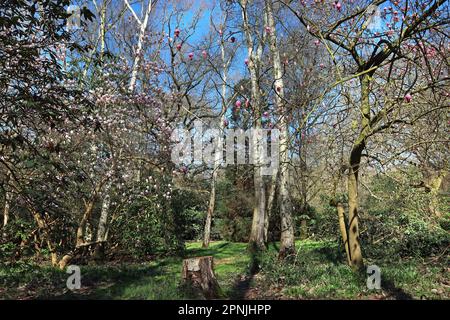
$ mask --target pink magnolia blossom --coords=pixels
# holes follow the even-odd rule
[[[409,94],[406,94],[404,98],[407,103],[410,103],[412,101],[412,97],[411,94],[407,93]]]

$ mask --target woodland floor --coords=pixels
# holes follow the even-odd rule
[[[252,260],[246,249],[247,243],[212,242],[209,249],[203,249],[199,242],[187,243],[186,257],[210,255],[214,256],[216,274],[225,298],[236,299],[450,299],[450,270],[446,258],[419,260],[408,259],[393,263],[374,262],[382,269],[382,289],[373,291],[367,290],[364,275],[357,276],[341,261],[336,260],[336,255],[329,254],[339,249],[331,242],[321,242],[306,240],[297,242],[297,247],[301,255],[285,269],[266,268],[264,262],[258,272],[251,272]],[[144,263],[109,263],[105,265],[89,265],[81,267],[81,289],[72,292],[65,287],[68,274],[50,267],[39,267],[26,264],[7,269],[0,267],[0,299],[181,299],[190,297],[179,287],[181,275],[181,257],[167,257]],[[275,259],[277,250],[276,244],[271,244],[268,255]]]

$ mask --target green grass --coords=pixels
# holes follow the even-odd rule
[[[10,299],[35,297],[41,298],[82,299],[183,299],[191,297],[180,288],[182,260],[185,258],[210,255],[214,256],[215,266],[215,272],[223,292],[227,296],[232,292],[236,276],[247,272],[250,259],[247,253],[247,243],[232,243],[221,241],[211,242],[209,249],[201,248],[201,242],[186,243],[186,257],[171,257],[161,258],[156,261],[146,262],[141,264],[105,265],[98,266],[92,265],[81,266],[82,284],[81,290],[72,292],[65,287],[68,274],[50,267],[40,267],[23,264],[8,269],[0,268],[0,285],[9,288],[0,292],[0,298]]]
[[[418,259],[405,259],[396,262],[378,261],[367,261],[367,266],[372,264],[380,266],[382,290],[369,290],[366,285],[367,275],[364,271],[360,273],[353,272],[351,268],[346,265],[344,253],[339,249],[336,243],[323,241],[319,242],[309,241],[296,242],[298,253],[292,264],[280,263],[276,257],[276,253],[272,250],[264,257],[262,265],[262,272],[266,275],[263,285],[268,292],[273,288],[281,287],[284,298],[303,299],[450,299],[450,284],[446,260],[438,262],[432,260],[426,261]]]
[[[233,243],[222,241],[212,242],[208,249],[201,248],[201,243],[197,242],[186,243],[186,257],[167,257],[139,264],[101,265],[91,265],[81,266],[82,280],[82,290],[72,292],[65,288],[68,274],[51,267],[39,267],[35,265],[20,264],[8,269],[0,268],[0,299],[28,299],[32,298],[55,299],[178,299],[193,298],[180,287],[182,258],[213,255],[215,264],[215,272],[224,297],[243,298],[245,293],[257,287],[255,298],[322,299],[356,299],[407,298],[446,299],[450,298],[448,272],[445,262],[433,263],[424,261],[408,260],[397,262],[369,261],[381,268],[383,290],[371,291],[366,288],[366,275],[355,273],[345,264],[345,258],[337,244],[333,242],[304,240],[296,242],[297,256],[288,263],[280,263],[277,258],[278,245],[274,243],[270,245],[267,253],[259,258],[260,272],[255,278],[250,272],[251,260],[246,243]]]

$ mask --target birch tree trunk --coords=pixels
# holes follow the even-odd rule
[[[100,28],[99,32],[100,38],[100,58],[102,62],[105,50],[106,44],[105,46],[106,39],[105,41],[106,31],[106,19],[107,1],[109,0],[104,0],[102,4],[100,15]]]
[[[277,108],[280,115],[279,122],[280,135],[279,146],[280,185],[279,190],[281,225],[281,239],[279,257],[283,258],[295,253],[294,231],[293,227],[291,209],[292,211],[289,195],[289,156],[288,152],[289,146],[288,125],[287,114],[285,105],[283,73],[279,50],[277,45],[276,28],[273,13],[273,7],[272,0],[266,0],[265,3],[268,26],[270,30],[268,37],[272,56],[274,81],[276,96],[275,96]]]
[[[223,70],[222,79],[222,86],[221,90],[222,100],[223,101],[222,106],[219,123],[220,132],[217,138],[217,146],[215,149],[213,169],[211,185],[211,190],[207,214],[205,223],[204,232],[203,242],[202,246],[205,248],[209,247],[210,240],[212,217],[215,208],[216,188],[216,184],[218,173],[220,167],[223,154],[223,135],[226,111],[227,77],[229,63],[226,60],[224,42],[223,37],[221,40],[221,56],[223,65],[222,66]]]
[[[98,37],[96,43],[90,51],[88,60],[82,74],[83,81],[86,77],[88,72],[95,53],[97,49],[98,42],[100,42],[100,59],[102,62],[106,46],[105,42],[106,30],[106,16],[108,0],[104,0],[102,3],[102,7],[98,8],[96,1],[92,1],[96,9],[99,14],[100,22]]]
[[[133,66],[132,73],[128,89],[131,94],[135,91],[137,76],[139,68],[142,51],[143,43],[148,24],[148,20],[152,9],[152,1],[150,0],[149,2],[142,22],[138,19],[136,14],[127,0],[124,0],[129,9],[137,21],[140,25],[140,28],[136,53]],[[107,235],[107,227],[111,198],[110,191],[112,186],[112,182],[111,180],[106,183],[104,193],[105,195],[103,199],[101,212],[97,232],[97,242],[102,243],[106,241]],[[105,19],[102,19],[101,28],[105,28],[106,3],[102,8],[102,15]],[[102,38],[102,54],[104,50],[104,31],[103,29]],[[115,169],[114,165],[109,175],[113,175]],[[77,244],[79,243],[77,236]],[[122,153],[119,150],[119,155]],[[104,244],[100,244],[101,247]]]
[[[152,0],[150,0],[147,7],[143,20],[140,23],[140,27],[137,46],[134,62],[132,70],[131,79],[129,84],[129,88],[128,88],[130,92],[134,92],[136,84],[138,71],[139,71],[140,64],[142,52],[143,43],[148,23],[148,21],[152,8]],[[127,0],[125,1],[136,18],[137,20],[137,16],[134,12]]]

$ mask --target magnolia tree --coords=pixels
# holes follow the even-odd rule
[[[357,78],[359,82],[358,92],[351,92],[356,95],[358,110],[354,121],[355,133],[348,154],[348,162],[346,166],[348,199],[348,223],[341,229],[348,256],[349,263],[357,269],[364,265],[359,237],[358,191],[362,157],[370,145],[372,136],[397,123],[396,119],[391,119],[405,103],[410,103],[413,98],[411,87],[412,83],[405,81],[400,91],[395,92],[396,99],[388,101],[377,99],[375,88],[379,78],[385,78],[386,71],[401,67],[408,58],[404,53],[416,39],[429,38],[434,29],[439,29],[444,21],[440,15],[445,14],[445,1],[416,1],[412,3],[408,1],[338,1],[331,4],[324,1],[302,2],[297,5],[287,3],[283,3],[316,40],[316,44],[325,46],[338,72],[337,84],[345,84],[348,79]],[[435,81],[427,81],[425,88],[431,90],[435,85]]]

